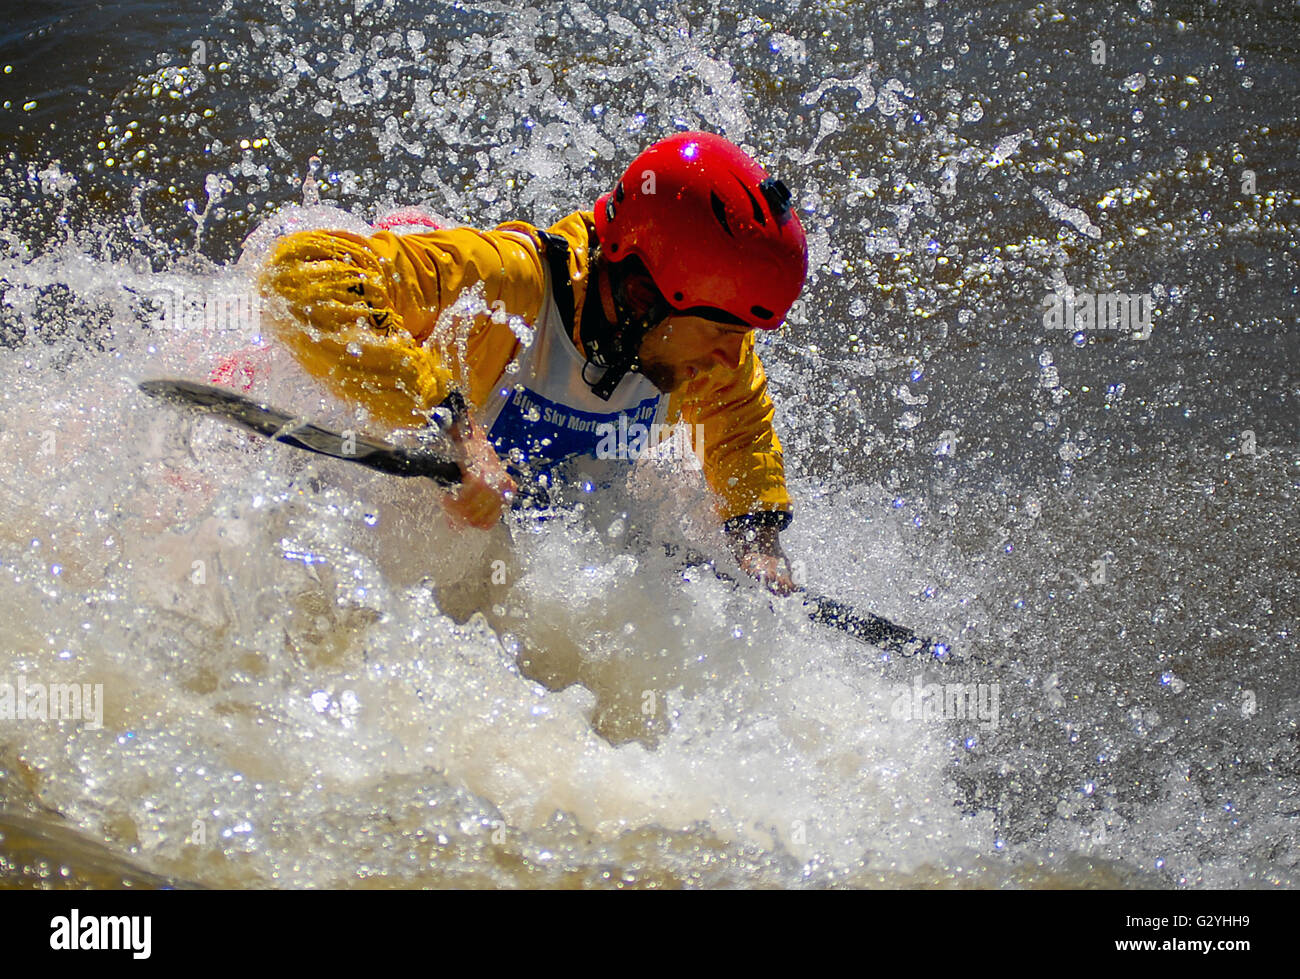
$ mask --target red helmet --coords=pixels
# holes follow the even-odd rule
[[[700,307],[728,314],[728,319],[761,329],[777,329],[802,289],[808,268],[805,231],[791,206],[789,190],[734,144],[715,134],[686,131],[655,143],[636,157],[611,192],[600,197],[595,206],[595,226],[605,254],[615,263],[635,255],[644,264],[659,291],[675,309],[685,311]]]

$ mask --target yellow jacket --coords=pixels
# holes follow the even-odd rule
[[[474,406],[482,407],[520,348],[511,317],[533,323],[547,300],[542,241],[535,226],[510,221],[488,232],[465,228],[399,235],[384,231],[365,237],[343,231],[304,231],[285,236],[277,244],[262,275],[276,333],[304,367],[342,398],[362,404],[376,419],[395,427],[424,426],[428,412],[458,388]],[[745,340],[738,370],[714,367],[669,396],[665,422],[701,426],[704,477],[719,499],[718,514],[724,520],[752,513],[790,510],[781,447],[771,423],[774,411],[751,334]],[[578,333],[588,281],[589,246],[597,240],[591,212],[575,212],[548,229],[567,240],[575,308],[573,342],[582,350]],[[284,303],[290,316],[274,316],[276,301]]]

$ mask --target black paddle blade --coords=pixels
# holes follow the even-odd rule
[[[905,657],[925,656],[940,660],[949,660],[950,650],[947,644],[918,636],[910,630],[872,613],[862,613],[843,603],[820,595],[808,594],[804,596],[805,607],[812,607],[809,616],[813,622],[837,628],[860,640]]]
[[[360,464],[383,473],[406,477],[426,477],[444,486],[458,485],[462,478],[461,470],[454,461],[432,453],[412,452],[374,438],[331,431],[226,389],[184,380],[161,379],[142,381],[138,387],[148,395],[181,407],[203,412],[244,427],[256,433],[292,446],[335,458]]]

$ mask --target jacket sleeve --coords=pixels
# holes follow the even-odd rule
[[[543,298],[544,276],[536,242],[528,225],[518,225],[525,237],[502,230],[482,232],[466,228],[399,236],[386,231],[367,237],[340,231],[304,231],[285,236],[277,244],[260,276],[274,331],[308,372],[325,382],[337,396],[364,405],[372,416],[393,427],[423,425],[428,412],[454,389],[464,390],[472,403],[481,406],[515,353],[519,342],[509,323],[511,316],[535,323]]]
[[[783,515],[780,524],[786,523],[792,508],[785,481],[782,448],[773,428],[774,406],[767,393],[766,377],[750,334],[742,347],[739,367],[735,371],[711,370],[686,386],[675,406],[670,403],[669,422],[678,420],[693,427],[694,445],[701,458],[705,479],[719,499],[718,512],[723,522],[751,514]]]

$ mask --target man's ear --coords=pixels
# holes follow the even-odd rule
[[[661,299],[658,290],[649,276],[639,273],[633,273],[626,276],[624,280],[624,293],[630,306],[639,314],[643,313]]]

